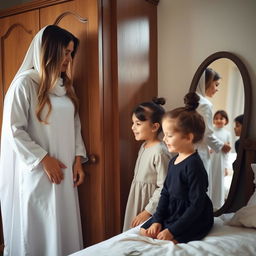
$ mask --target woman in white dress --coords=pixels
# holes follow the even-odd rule
[[[79,207],[77,192],[77,186],[83,182],[84,174],[81,163],[86,160],[86,153],[80,130],[80,123],[78,113],[78,101],[72,86],[71,78],[67,73],[70,69],[78,44],[78,39],[67,31],[56,26],[52,25],[41,29],[33,40],[22,64],[11,84],[6,94],[4,104],[1,144],[0,179],[0,194],[4,236],[4,255],[14,256],[25,255],[60,256],[67,255],[82,248],[82,238]]]
[[[200,98],[199,102],[199,106],[196,110],[203,116],[205,123],[206,127],[204,137],[202,141],[197,145],[197,149],[200,156],[204,164],[206,170],[208,174],[209,183],[208,192],[209,197],[212,198],[212,175],[210,163],[210,154],[209,150],[210,148],[217,152],[222,151],[225,153],[229,152],[231,148],[229,145],[220,140],[214,135],[212,122],[213,118],[212,108],[212,104],[206,97],[206,96],[211,98],[218,90],[219,83],[220,77],[217,72],[210,68],[206,68],[201,77],[196,91]]]
[[[212,195],[212,201],[214,209],[218,209],[224,204],[225,198],[225,190],[224,177],[227,173],[228,161],[228,152],[227,154],[222,151],[218,152],[212,151],[211,154],[211,158],[212,180],[212,188],[214,192]],[[213,128],[215,136],[227,144],[230,145],[231,141],[231,133],[223,127],[228,124],[229,119],[226,111],[222,110],[219,110],[215,112],[213,119],[214,126]]]

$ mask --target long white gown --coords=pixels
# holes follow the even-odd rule
[[[72,169],[76,154],[82,156],[85,161],[86,153],[80,130],[80,123],[78,115],[74,116],[74,107],[71,101],[66,95],[65,87],[61,86],[61,79],[49,95],[52,106],[52,110],[48,120],[48,124],[43,124],[38,121],[35,112],[37,101],[38,79],[38,72],[34,63],[35,69],[29,70],[30,65],[28,61],[25,66],[13,81],[5,97],[1,144],[0,179],[0,195],[5,247],[4,256],[63,256],[82,249],[82,237],[77,190],[73,185],[73,176]],[[51,156],[56,158],[65,164],[67,168],[63,169],[64,179],[60,184],[54,184],[50,182],[40,162],[47,153]],[[36,59],[32,56],[33,61]]]
[[[227,168],[228,156],[229,153],[223,153],[222,151],[218,152],[218,153],[214,151],[210,156],[211,158],[211,162],[212,184],[212,188],[214,192],[213,194],[212,192],[212,200],[213,206],[215,209],[219,209],[224,203],[225,199],[225,191],[224,180],[225,168]],[[214,127],[214,132],[215,136],[225,143],[229,143],[230,145],[231,139],[231,133],[227,130],[224,128],[218,128]]]
[[[198,92],[199,98],[200,96],[199,104],[198,108],[196,110],[203,116],[206,128],[205,129],[205,133],[202,141],[197,145],[197,149],[200,156],[204,164],[206,170],[208,174],[209,183],[208,190],[208,194],[211,199],[212,197],[213,192],[212,189],[212,175],[210,167],[210,156],[209,149],[212,148],[215,152],[219,152],[225,143],[220,140],[214,135],[212,122],[213,118],[212,109],[212,103],[207,99],[200,94]]]

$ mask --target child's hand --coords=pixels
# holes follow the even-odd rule
[[[174,240],[174,236],[173,235],[168,229],[165,229],[159,233],[156,238],[160,240],[168,240],[172,241]]]
[[[145,210],[143,211],[134,218],[131,224],[131,227],[135,227],[147,220],[150,216],[151,218],[151,214],[149,213]]]
[[[231,148],[229,144],[224,144],[221,150],[223,151],[221,152],[228,153],[231,149]]]
[[[162,225],[159,223],[153,223],[146,231],[147,236],[153,238],[157,238],[158,235],[162,228]]]

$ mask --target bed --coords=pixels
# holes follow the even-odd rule
[[[180,243],[176,245],[169,241],[164,241],[141,236],[139,234],[139,226],[97,244],[93,245],[70,255],[75,256],[159,256],[165,255],[176,256],[243,256],[256,256],[256,191],[254,191],[246,205],[234,213],[223,214],[220,216],[214,218],[214,223],[213,227],[207,236],[203,240],[197,241],[192,241],[188,243]],[[254,174],[254,181],[252,176],[250,179],[255,187],[256,183],[256,164],[251,164],[252,170]]]
[[[92,256],[96,255],[101,256],[154,256],[158,255],[187,256],[218,256],[225,256],[229,255],[236,256],[256,255],[256,228],[250,228],[238,226],[232,226],[225,224],[231,220],[234,214],[225,214],[215,218],[213,227],[209,234],[201,241],[194,241],[187,243],[180,243],[176,245],[171,242],[154,239],[138,235],[139,227],[134,228],[102,242],[86,248],[71,255],[74,256]]]

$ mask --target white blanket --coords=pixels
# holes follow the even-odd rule
[[[224,224],[224,218],[222,217],[215,218],[214,225],[207,237],[200,241],[194,241],[187,243],[180,243],[176,245],[169,241],[164,241],[141,236],[138,234],[139,230],[139,226],[102,242],[86,248],[76,253],[72,254],[72,256],[145,256],[160,256],[164,255],[181,256],[219,256],[228,255],[237,256],[256,255],[256,229],[240,227],[232,227]]]

